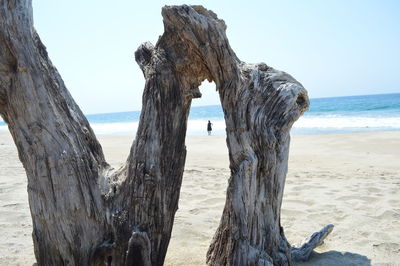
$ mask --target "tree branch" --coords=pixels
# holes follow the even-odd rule
[[[313,250],[317,247],[323,244],[324,239],[331,233],[334,227],[334,225],[333,224],[329,224],[321,229],[320,231],[314,233],[299,246],[301,247],[293,247],[291,252],[292,260],[295,261],[307,261],[309,258]]]

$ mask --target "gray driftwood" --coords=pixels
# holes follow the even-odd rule
[[[194,81],[185,78],[179,68],[180,64],[162,48],[156,48],[149,44],[142,45],[136,53],[136,58],[147,79],[144,91],[141,118],[136,137],[125,165],[119,170],[112,169],[105,160],[102,149],[85,117],[68,92],[59,74],[49,59],[45,48],[33,27],[31,0],[0,1],[0,113],[7,124],[16,144],[20,159],[27,173],[29,201],[33,223],[33,236],[35,256],[39,265],[162,265],[164,260],[171,233],[175,213],[177,209],[186,153],[185,143],[186,123],[192,98],[200,96],[196,89],[201,79]],[[171,47],[178,39],[166,36],[159,41],[158,47]]]
[[[226,26],[214,13],[199,6],[178,6],[164,7],[162,11],[165,31],[155,46],[146,42],[137,49],[135,57],[146,78],[141,117],[136,137],[125,165],[116,171],[105,162],[102,149],[86,119],[68,92],[59,74],[49,59],[45,48],[33,27],[31,0],[0,1],[0,114],[9,127],[28,177],[28,192],[33,224],[33,237],[36,257],[39,265],[163,265],[178,202],[186,153],[185,142],[187,119],[192,98],[201,96],[198,87],[204,79],[215,82],[225,115],[231,174],[228,187],[226,203],[220,224],[207,254],[207,264],[215,265],[289,265],[291,261],[291,247],[287,241],[280,223],[280,211],[288,161],[289,131],[292,125],[308,107],[307,93],[303,86],[289,75],[263,64],[248,64],[240,61],[232,50],[225,34]]]
[[[309,258],[313,250],[317,247],[323,244],[324,239],[331,233],[334,227],[334,225],[333,224],[329,224],[323,228],[319,231],[314,233],[307,239],[298,247],[292,247],[291,255],[293,261],[307,261]]]

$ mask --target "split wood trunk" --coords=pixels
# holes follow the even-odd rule
[[[215,82],[224,112],[230,161],[231,177],[228,184],[226,203],[219,227],[210,246],[207,256],[207,263],[211,265],[287,265],[291,263],[291,248],[286,239],[280,223],[280,212],[288,161],[289,142],[290,138],[289,131],[292,125],[308,107],[309,103],[306,91],[300,83],[284,72],[278,71],[264,64],[248,64],[240,61],[232,50],[225,34],[226,27],[224,22],[218,19],[216,15],[200,6],[184,7],[177,8],[166,8],[162,11],[166,27],[166,33],[171,32],[178,37],[180,50],[174,53],[174,60],[182,61],[190,59],[190,68],[182,70],[184,78],[206,78]]]
[[[300,83],[287,74],[263,64],[248,64],[239,60],[229,45],[225,32],[226,26],[214,13],[199,6],[165,6],[162,11],[165,31],[155,46],[146,42],[137,49],[135,57],[146,78],[141,116],[137,134],[126,163],[119,170],[112,169],[105,160],[102,149],[86,119],[68,92],[59,74],[49,59],[45,48],[34,29],[30,0],[0,1],[0,114],[9,127],[28,177],[28,192],[33,224],[33,235],[36,257],[39,265],[163,265],[177,208],[186,154],[185,139],[188,115],[192,98],[201,97],[198,87],[204,79],[215,82],[224,111],[231,172],[225,206],[220,224],[207,254],[207,263],[211,265],[291,265],[291,248],[286,240],[280,222],[280,212],[288,160],[289,132],[292,125],[308,107],[307,93]]]
[[[136,58],[146,77],[141,118],[137,134],[126,163],[121,169],[114,170],[105,161],[102,149],[85,117],[68,92],[60,76],[48,57],[46,50],[33,27],[31,2],[26,0],[2,1],[0,5],[0,113],[7,124],[17,146],[20,159],[27,173],[29,201],[33,223],[33,235],[35,255],[39,265],[163,265],[170,237],[175,213],[177,209],[186,153],[185,143],[186,123],[192,98],[199,95],[193,88],[199,85],[184,81],[177,69],[178,64],[168,58],[162,48],[156,48],[148,44],[141,46],[136,53]],[[171,41],[166,38],[159,45],[170,46]]]

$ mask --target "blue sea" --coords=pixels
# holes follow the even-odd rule
[[[391,94],[321,98],[310,99],[310,109],[295,123],[292,130],[292,134],[319,134],[353,132],[392,131],[400,131],[400,93]],[[130,112],[109,113],[86,115],[89,121],[96,134],[134,134],[137,128],[140,116],[140,111],[132,111]],[[206,129],[207,121],[210,120],[213,124],[213,135],[225,135],[225,126],[222,109],[220,105],[213,106],[191,107],[188,125],[188,135],[206,135]],[[0,130],[6,130],[6,126],[4,122],[0,121]]]

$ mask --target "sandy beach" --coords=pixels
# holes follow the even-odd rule
[[[289,166],[282,209],[282,222],[287,238],[291,243],[296,244],[331,222],[336,226],[323,245],[318,248],[309,261],[298,265],[400,265],[400,132],[375,132],[317,135],[297,135],[292,137]],[[187,141],[187,158],[180,200],[165,265],[205,265],[205,255],[209,244],[218,225],[225,201],[225,191],[229,175],[229,163],[225,137],[215,136],[188,136]],[[31,265],[35,263],[31,236],[32,228],[26,189],[26,177],[10,134],[0,130],[0,265]],[[122,135],[100,135],[99,138],[109,163],[116,167],[125,160],[134,136]]]

